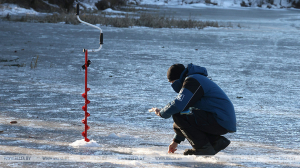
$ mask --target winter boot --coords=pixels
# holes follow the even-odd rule
[[[230,144],[230,140],[229,140],[226,138],[222,136],[219,138],[219,139],[212,143],[212,145],[216,153],[216,154],[220,151],[224,149]]]
[[[214,149],[210,143],[207,143],[207,144],[201,147],[202,148],[194,149],[186,149],[183,154],[186,155],[215,155],[216,153]]]

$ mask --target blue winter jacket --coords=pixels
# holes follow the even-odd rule
[[[182,74],[179,80],[175,81],[172,85],[173,89],[177,92],[179,92],[178,96],[171,102],[166,105],[160,112],[162,118],[170,118],[173,114],[180,113],[193,107],[199,109],[209,112],[213,113],[215,118],[219,124],[230,132],[236,132],[236,118],[234,109],[233,104],[221,88],[215,83],[211,80],[207,78],[208,74],[206,68],[198,66],[191,64],[189,64],[185,71]],[[201,97],[200,98],[198,90],[201,86],[203,90]]]

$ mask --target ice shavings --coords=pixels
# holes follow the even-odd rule
[[[83,138],[82,140],[78,140],[70,144],[69,145],[69,146],[76,147],[100,147],[100,146],[96,141],[92,140],[88,142],[86,142]]]
[[[147,110],[151,113],[152,112],[156,112],[156,110],[161,110],[157,108],[152,108]]]

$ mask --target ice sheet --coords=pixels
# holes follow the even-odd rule
[[[84,91],[84,71],[80,68],[84,63],[84,54],[81,49],[87,46],[98,46],[99,40],[95,31],[83,25],[45,24],[0,21],[1,50],[0,75],[0,104],[1,108],[0,131],[1,140],[0,149],[1,155],[56,155],[93,157],[89,162],[79,161],[84,167],[163,167],[254,167],[299,166],[299,163],[281,161],[274,163],[269,163],[269,156],[291,156],[290,160],[300,155],[299,132],[300,105],[298,99],[300,92],[298,83],[300,74],[299,51],[300,43],[298,39],[299,33],[298,13],[294,10],[271,11],[259,10],[224,10],[209,9],[202,11],[202,15],[195,15],[196,20],[203,17],[233,20],[241,25],[229,28],[185,29],[156,29],[143,27],[119,28],[102,26],[105,37],[103,49],[98,53],[89,53],[89,58],[92,62],[89,68],[88,86],[92,89],[88,92],[88,98],[91,102],[88,106],[88,111],[91,115],[88,119],[88,124],[91,128],[87,136],[101,146],[90,148],[74,148],[68,145],[82,138],[81,132],[85,129],[81,121],[85,115],[81,109],[85,101],[81,96]],[[166,72],[169,66],[175,63],[192,63],[206,67],[209,75],[228,95],[235,107],[237,118],[237,133],[224,135],[231,140],[230,146],[218,154],[215,158],[191,157],[186,158],[182,154],[184,150],[192,147],[186,142],[181,143],[175,155],[167,154],[168,146],[173,138],[172,119],[162,119],[147,110],[153,107],[161,108],[177,96],[166,79]],[[30,163],[22,162],[15,165],[49,167],[61,166],[70,167],[78,164],[70,162],[44,162]],[[260,156],[260,158],[247,161],[228,160],[224,162],[216,161],[216,157],[235,159],[244,155],[253,157]],[[189,12],[194,14],[198,11],[180,9],[182,17],[189,18]],[[166,160],[173,156],[180,159],[188,159],[190,162],[171,162]],[[39,58],[36,68],[31,68],[30,64],[38,54]],[[107,156],[108,160],[101,159],[94,160],[94,156]],[[24,63],[25,67],[19,67],[11,65]],[[11,125],[10,120],[17,120],[17,124]],[[172,12],[171,8],[161,8],[164,10]],[[139,160],[143,156],[146,160]],[[249,17],[243,17],[250,13]]]

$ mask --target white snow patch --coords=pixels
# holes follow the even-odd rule
[[[100,146],[96,141],[92,140],[91,140],[88,142],[86,142],[83,138],[82,140],[78,140],[70,144],[69,145],[69,146],[76,147],[100,147]]]
[[[11,15],[26,14],[30,14],[35,15],[40,13],[35,11],[36,10],[31,9],[27,9],[17,6],[19,5],[14,4],[10,4],[4,3],[5,4],[0,4],[0,15],[3,16],[7,15],[7,14]]]
[[[129,12],[127,12],[117,11],[110,8],[108,8],[102,11],[103,12],[108,13],[112,13],[125,14]]]
[[[96,8],[95,3],[85,3],[81,2],[80,4],[82,4],[85,8],[93,10],[97,10],[97,6]],[[74,4],[75,4],[75,3],[74,2]]]

